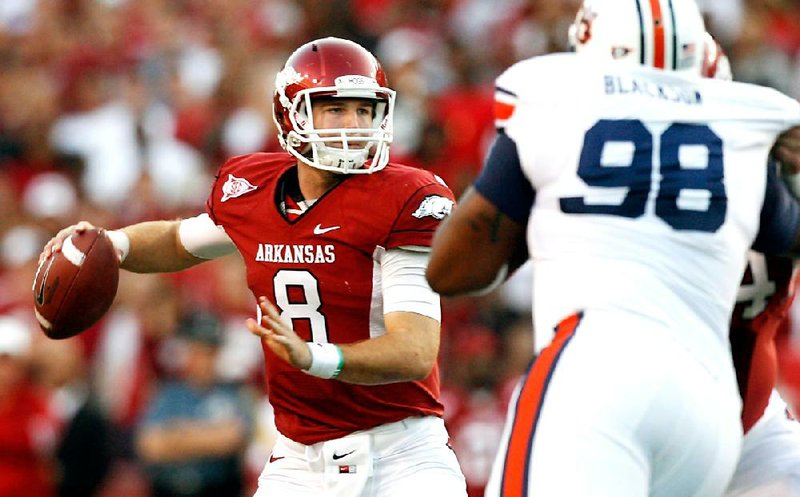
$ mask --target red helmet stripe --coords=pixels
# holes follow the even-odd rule
[[[660,0],[650,0],[653,23],[653,48],[654,46],[653,63],[653,67],[664,69],[665,67],[665,36],[664,23],[661,9]]]

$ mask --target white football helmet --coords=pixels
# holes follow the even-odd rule
[[[585,0],[569,30],[570,44],[576,52],[590,54],[598,57],[644,65],[666,70],[700,74],[704,56],[704,39],[706,31],[701,13],[694,0]]]
[[[277,76],[273,102],[273,115],[282,147],[299,160],[315,168],[340,173],[354,174],[376,172],[387,165],[389,157],[389,146],[392,141],[392,126],[395,92],[388,87],[387,78],[379,62],[368,50],[349,40],[330,37],[307,42],[293,53]],[[311,108],[316,97],[364,98],[375,101],[375,114],[371,127],[362,129],[321,129],[315,127]]]

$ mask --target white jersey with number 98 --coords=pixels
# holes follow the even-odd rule
[[[745,84],[686,76],[644,67],[633,68],[598,62],[577,54],[559,54],[526,60],[511,67],[497,81],[498,97],[514,110],[497,123],[516,144],[521,166],[537,194],[527,232],[535,269],[535,316],[537,333],[548,334],[561,319],[579,310],[612,310],[644,317],[675,332],[680,340],[706,362],[725,361],[728,322],[745,263],[745,256],[757,234],[766,185],[768,154],[777,134],[800,121],[800,104],[772,90]],[[559,79],[536,76],[554,73],[562,74]],[[538,348],[548,344],[537,335]]]

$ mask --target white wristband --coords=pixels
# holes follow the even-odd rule
[[[326,379],[332,379],[337,377],[343,366],[344,362],[344,358],[340,348],[334,344],[326,343],[309,342],[307,344],[311,357],[311,366],[304,372],[310,375]]]
[[[119,230],[107,230],[106,235],[109,239],[114,247],[120,254],[120,264],[125,260],[129,253],[130,247],[130,240],[127,234]]]
[[[782,178],[784,182],[794,197],[800,199],[800,172],[796,173],[783,173]]]

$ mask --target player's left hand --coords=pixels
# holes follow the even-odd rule
[[[52,254],[61,250],[64,240],[74,233],[82,233],[96,227],[87,221],[81,221],[76,224],[67,227],[60,230],[45,246],[40,255],[38,263],[40,264]]]
[[[294,331],[291,326],[282,320],[275,306],[263,296],[258,299],[262,314],[261,323],[251,318],[247,319],[246,325],[251,333],[259,337],[274,353],[293,366],[306,371],[311,365],[311,355],[306,341],[302,340]]]
[[[791,174],[800,174],[800,126],[796,126],[791,128],[779,136],[773,148],[773,153],[775,157],[782,165],[787,172]]]

